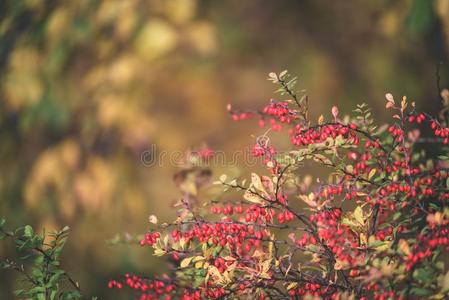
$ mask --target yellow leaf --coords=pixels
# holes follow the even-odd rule
[[[226,256],[222,258],[226,261],[234,261],[237,259],[234,257],[230,256]]]
[[[263,252],[258,249],[256,249],[253,254],[252,257],[261,257],[265,254]]]
[[[269,270],[271,266],[272,260],[273,259],[270,259],[263,261],[261,265],[262,271],[263,273],[267,273]]]
[[[321,115],[320,116],[318,119],[318,124],[321,125],[324,123],[324,117],[325,116]]]
[[[297,282],[291,282],[291,284],[290,282],[286,288],[288,290],[290,290],[296,288],[298,284]]]
[[[210,265],[208,269],[208,275],[209,273],[212,277],[214,281],[222,282],[223,281],[223,277],[222,276],[218,269],[214,265]]]
[[[340,261],[342,260],[337,259],[335,264],[334,267],[335,270],[340,270],[344,269],[348,267],[348,263],[344,261]]]
[[[318,203],[315,201],[315,197],[316,198],[314,193],[310,193],[309,195],[301,195],[298,197],[311,207],[313,208],[317,208],[318,207]]]
[[[405,111],[405,110],[407,106],[407,100],[406,96],[404,96],[401,102],[401,111]]]
[[[185,258],[181,261],[180,266],[182,268],[186,268],[190,264],[194,257],[189,257]]]
[[[360,225],[364,225],[365,223],[363,212],[363,209],[359,206],[358,205],[354,211],[354,217],[355,219]]]
[[[162,249],[158,249],[160,248],[154,250],[154,255],[157,256],[161,256],[165,254],[167,252]]]
[[[342,224],[350,226],[351,228],[356,227],[357,227],[357,224],[350,219],[348,218],[343,218],[342,220]]]
[[[243,198],[246,200],[253,203],[260,204],[263,202],[263,199],[254,193],[249,190],[248,190],[244,193]]]
[[[317,263],[321,261],[320,255],[316,254],[318,253],[313,253],[312,256],[312,260],[311,260],[312,262]]]
[[[194,257],[193,258],[193,262],[196,262],[205,260],[205,257],[201,256],[196,256]]]
[[[273,255],[273,245],[274,243],[272,241],[275,240],[274,235],[274,233],[271,237],[271,241],[269,243],[268,248],[268,256],[270,260],[272,259]]]
[[[264,193],[265,195],[266,193],[266,191],[262,183],[261,179],[256,173],[252,173],[251,176],[251,180],[252,184],[255,189]]]
[[[353,172],[353,166],[352,165],[348,165],[347,164],[346,169],[347,172],[352,174]]]
[[[225,284],[226,284],[232,281],[231,276],[230,278],[230,273],[228,271],[224,271],[226,272],[223,272],[223,276],[225,280]]]
[[[398,245],[401,252],[408,256],[411,254],[410,248],[406,240],[402,239],[400,239]]]
[[[377,247],[374,249],[378,252],[383,252],[389,249],[390,249],[391,245],[391,242],[384,242],[384,244]]]
[[[368,175],[368,180],[370,180],[376,173],[376,169],[374,168],[372,169],[371,170]]]
[[[359,236],[362,247],[363,246],[367,245],[368,241],[366,234],[362,233],[360,233],[360,236]]]
[[[205,285],[206,287],[210,276],[209,272],[208,272],[205,277]]]
[[[381,271],[382,275],[386,277],[390,277],[393,273],[397,266],[395,265],[397,264],[384,264],[383,266],[382,264]]]
[[[179,243],[181,250],[184,250],[185,248],[186,243],[185,238],[180,238]]]
[[[443,276],[445,277],[442,277],[440,284],[442,288],[442,292],[448,292],[449,290],[449,271]]]

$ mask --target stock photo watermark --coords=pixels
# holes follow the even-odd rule
[[[235,166],[243,162],[248,166],[255,166],[263,162],[263,158],[253,156],[251,148],[247,148],[237,151],[227,152],[219,150],[214,150],[204,155],[204,150],[190,151],[191,152],[178,150],[172,151],[162,150],[158,150],[155,144],[151,144],[148,148],[141,152],[140,161],[146,167],[159,167],[170,166],[179,167],[184,165],[188,162],[194,163],[200,160],[202,164],[212,167]]]

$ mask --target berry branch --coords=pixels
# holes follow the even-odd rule
[[[251,173],[250,179],[221,177],[214,183],[222,188],[221,193],[203,201],[195,189],[207,187],[198,185],[198,176],[209,167],[199,162],[189,176],[183,176],[181,187],[195,185],[194,192],[182,190],[183,196],[175,206],[178,210],[176,222],[159,224],[153,219],[155,230],[148,231],[139,241],[141,247],[152,247],[155,256],[170,256],[174,266],[165,277],[153,278],[126,275],[124,279],[112,280],[108,287],[122,289],[126,287],[135,290],[141,299],[268,299],[301,299],[305,296],[326,299],[406,299],[423,297],[441,299],[449,296],[449,271],[441,264],[449,249],[449,159],[446,155],[449,136],[447,120],[434,118],[429,114],[417,112],[414,104],[403,97],[398,105],[391,94],[386,95],[386,110],[393,112],[393,123],[385,126],[376,125],[366,104],[358,105],[355,112],[359,115],[339,117],[339,109],[335,105],[331,110],[332,118],[327,121],[321,115],[315,123],[308,116],[308,96],[299,97],[295,91],[296,78],[284,71],[279,74],[270,73],[268,79],[279,86],[278,93],[291,99],[271,100],[264,108],[253,111],[237,110],[228,105],[227,109],[235,122],[259,118],[258,125],[284,134],[291,144],[291,150],[279,152],[266,134],[257,138],[251,154],[262,159],[266,174]],[[442,154],[436,158],[414,150],[414,144],[419,141],[421,126],[430,126],[439,143],[434,147]],[[307,176],[300,170],[306,166],[329,171],[325,178]]]

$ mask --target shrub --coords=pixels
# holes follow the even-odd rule
[[[21,274],[22,288],[15,291],[16,296],[22,299],[53,300],[54,299],[69,300],[82,299],[79,283],[71,278],[67,272],[60,267],[60,256],[69,234],[69,228],[65,227],[59,231],[39,234],[35,232],[31,226],[27,225],[10,231],[5,228],[5,219],[0,219],[0,239],[9,238],[13,240],[17,250],[21,255],[22,264],[11,260],[0,261],[0,267],[4,269],[15,270]],[[30,264],[31,259],[31,267],[27,267],[22,263]]]
[[[211,160],[212,150],[204,149],[191,155],[193,166],[178,173],[174,179],[182,193],[175,222],[159,224],[156,215],[148,218],[154,229],[146,233],[138,241],[142,247],[151,247],[155,256],[168,256],[172,266],[168,274],[152,278],[127,274],[122,278],[109,281],[109,288],[134,290],[142,300],[157,299],[215,299],[219,298],[244,299],[408,299],[413,298],[446,299],[449,295],[449,272],[445,266],[449,248],[449,159],[447,155],[449,91],[445,90],[441,93],[443,108],[438,118],[417,110],[404,96],[398,104],[390,93],[386,95],[386,109],[392,113],[392,124],[377,126],[367,105],[358,105],[352,116],[341,116],[338,107],[332,107],[328,121],[321,115],[315,123],[309,118],[308,97],[294,92],[296,80],[284,71],[279,74],[269,73],[269,80],[280,86],[277,92],[288,100],[272,101],[260,111],[236,111],[229,105],[227,109],[235,121],[258,118],[258,125],[288,136],[292,148],[287,151],[278,151],[266,134],[256,139],[251,155],[260,158],[267,171],[263,176],[252,172],[249,180],[221,175],[216,183],[223,192],[213,199],[200,200],[198,190],[206,185],[212,173],[204,162]],[[20,271],[28,285],[17,292],[17,296],[35,299],[80,299],[79,285],[59,266],[59,257],[68,234],[68,228],[51,234],[36,234],[29,225],[11,232],[6,230],[3,218],[0,222],[0,238],[11,237],[19,250],[35,257],[31,274],[23,266],[11,261],[2,262],[2,267]],[[307,167],[328,169],[327,178],[313,178],[300,172]],[[422,141],[432,143],[433,151],[441,155],[427,156],[419,146]],[[427,127],[433,136],[420,138],[421,127]],[[72,289],[61,289],[62,281],[70,282]],[[231,200],[238,194],[240,200]]]
[[[151,247],[155,256],[170,256],[175,265],[166,276],[151,278],[127,274],[121,279],[109,281],[109,288],[129,288],[136,291],[142,299],[201,299],[205,298],[282,299],[314,298],[335,299],[406,299],[423,297],[441,299],[449,296],[449,273],[443,264],[449,249],[449,190],[447,145],[449,134],[447,119],[448,94],[446,89],[442,94],[444,109],[439,118],[417,111],[415,104],[404,97],[397,102],[391,94],[386,95],[386,109],[393,114],[391,125],[376,126],[367,104],[358,105],[351,116],[342,116],[335,105],[330,111],[332,116],[327,120],[321,115],[315,123],[309,117],[307,96],[294,92],[295,80],[285,71],[279,74],[269,73],[269,80],[278,85],[281,101],[273,100],[260,111],[235,111],[229,104],[228,109],[234,121],[258,118],[260,127],[269,125],[273,131],[281,131],[291,141],[291,150],[279,152],[265,135],[258,138],[252,150],[252,155],[262,158],[268,172],[262,176],[252,172],[250,179],[220,177],[216,184],[221,185],[225,193],[240,192],[240,200],[232,201],[225,194],[210,201],[196,199],[196,193],[184,191],[182,199],[177,203],[178,215],[174,222],[159,224],[153,215],[150,219],[156,225],[140,241],[141,247]],[[328,168],[328,177],[314,179],[301,173],[303,166]],[[439,157],[429,157],[416,145],[429,139]],[[423,126],[430,128],[434,136],[421,138],[419,129]]]

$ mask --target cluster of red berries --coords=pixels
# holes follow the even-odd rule
[[[274,116],[282,123],[286,123],[290,124],[291,122],[297,118],[296,113],[296,112],[290,109],[287,102],[282,102],[270,101],[272,102],[263,109],[263,113],[267,115]]]
[[[435,136],[437,136],[443,138],[443,144],[447,144],[449,140],[449,128],[447,127],[441,127],[437,122],[433,121],[431,124],[431,127],[434,131]]]
[[[172,300],[175,296],[177,292],[174,284],[165,282],[161,280],[153,280],[143,279],[137,276],[126,274],[123,283],[113,280],[109,281],[108,286],[110,288],[116,288],[121,289],[125,285],[132,289],[141,292],[139,300],[157,300],[161,299],[168,300]],[[218,299],[224,296],[227,293],[223,287],[212,287],[210,282],[207,287],[203,286],[203,293],[199,290],[186,289],[182,290],[181,299],[186,300],[199,300],[205,297],[208,299]]]
[[[145,238],[141,240],[140,241],[140,245],[143,246],[147,245],[151,246],[155,244],[160,237],[160,232],[149,232],[145,234]]]
[[[295,126],[289,133],[291,137],[291,141],[293,145],[300,146],[308,146],[306,145],[321,143],[325,141],[330,137],[334,139],[338,136],[342,137],[349,143],[357,145],[359,142],[359,138],[356,134],[355,130],[357,127],[353,122],[348,126],[342,124],[336,123],[338,124],[325,124],[320,126],[314,127],[304,128],[299,124],[295,125]]]
[[[295,219],[295,215],[290,211],[288,210],[284,210],[286,211],[280,212],[277,215],[277,219],[280,224],[285,224],[283,223],[287,222],[291,221]]]
[[[382,229],[378,230],[375,234],[377,240],[384,241],[388,236],[388,240],[390,238],[393,233],[393,227],[389,226],[389,227]],[[398,229],[398,233],[400,233],[402,231]]]
[[[381,286],[379,284],[375,283],[369,283],[367,286],[367,290],[373,292],[374,296],[374,300],[383,300],[394,299],[401,300],[405,299],[402,296],[398,295],[393,291],[383,291]],[[366,300],[369,298],[365,297],[363,297],[359,299],[362,300]]]
[[[244,209],[242,205],[239,205],[233,206],[229,204],[228,205],[222,206],[212,206],[211,209],[211,213],[216,214],[231,215],[234,213],[240,214],[243,213]]]
[[[402,142],[404,137],[404,133],[402,129],[399,127],[395,125],[393,125],[388,128],[388,132],[390,132],[393,136],[393,137],[397,139],[398,142]]]
[[[339,185],[328,185],[324,187],[323,187],[317,195],[318,196],[324,198],[330,198],[330,197],[339,195],[343,193],[343,186]]]
[[[243,205],[239,204],[233,206],[229,204],[222,206],[215,205],[211,207],[211,212],[214,214],[222,214],[226,216],[230,216],[235,213],[236,214],[246,214],[238,220],[241,222],[245,222],[249,223],[250,222],[255,223],[259,222],[262,224],[264,224],[271,221],[274,214],[274,210],[272,209],[263,208],[255,204],[250,205],[245,209]],[[223,221],[231,222],[232,220],[224,218]]]
[[[300,296],[301,298],[306,297],[315,297],[317,298],[321,296],[329,293],[329,289],[327,288],[322,288],[322,286],[318,283],[311,283],[307,282],[302,286],[298,288],[292,289],[289,290],[289,294],[291,297],[291,299],[296,299],[297,296]]]
[[[209,282],[208,281],[208,285],[204,290],[204,296],[209,299],[218,299],[223,298],[226,294],[226,290],[222,287],[213,287],[211,283]]]
[[[232,115],[232,120],[235,121],[241,121],[249,119],[253,119],[254,117],[254,113],[250,112],[243,112],[239,113],[233,112]]]
[[[257,143],[253,146],[252,151],[252,155],[256,157],[265,156],[272,156],[276,154],[276,150],[272,146],[268,145],[262,145],[261,143]]]
[[[279,169],[279,165],[276,159],[275,160],[276,150],[270,145],[262,145],[264,144],[257,142],[253,147],[251,152],[254,157],[262,157],[264,158],[262,163],[265,165],[270,166],[270,170],[272,174],[276,174]]]
[[[421,234],[418,236],[417,241],[413,250],[408,256],[406,262],[406,270],[410,271],[414,265],[423,260],[432,256],[436,248],[441,247],[449,251],[449,226],[442,226],[431,231],[430,234],[425,235]]]
[[[184,300],[201,300],[201,292],[197,290],[198,291],[192,291],[185,289],[184,291],[181,299]]]
[[[172,295],[175,291],[175,285],[166,283],[164,281],[158,280],[154,280],[150,281],[139,277],[134,275],[126,274],[124,280],[123,284],[115,280],[109,281],[108,286],[110,288],[116,288],[121,289],[124,284],[130,288],[137,291],[141,292],[140,300],[154,300],[162,298],[166,300],[172,300]]]
[[[426,117],[425,115],[421,113],[422,114],[414,115],[410,115],[408,118],[408,122],[411,123],[415,122],[416,120],[416,123],[420,124],[425,121]]]
[[[176,242],[183,238],[188,243],[194,239],[200,243],[209,243],[213,245],[219,245],[222,247],[228,246],[232,251],[236,251],[240,255],[244,255],[244,253],[248,253],[252,250],[261,246],[261,240],[265,237],[271,236],[269,230],[267,229],[256,230],[254,225],[218,222],[214,224],[204,223],[200,225],[193,225],[191,229],[182,232],[178,230],[173,230],[171,234],[172,238]]]
[[[257,205],[253,204],[247,210],[244,220],[246,222],[251,222],[255,223],[257,222],[261,222],[262,224],[267,223],[272,221],[272,217],[274,214],[274,210],[272,209],[263,208]]]

